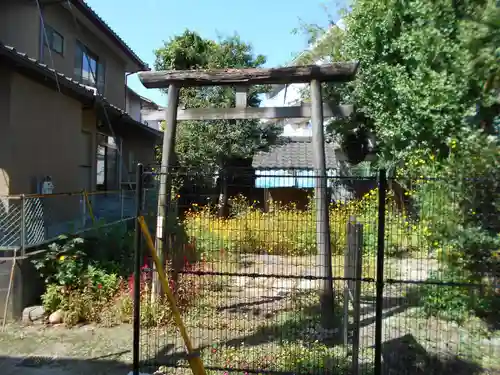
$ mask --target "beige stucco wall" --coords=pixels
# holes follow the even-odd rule
[[[78,40],[85,45],[100,58],[104,60],[106,72],[105,75],[105,89],[104,96],[113,104],[123,109],[125,108],[125,62],[107,48],[105,44],[80,24],[76,25],[73,17],[69,11],[61,6],[46,6],[43,11],[45,23],[53,28],[64,37],[64,52],[63,56],[53,52],[49,55],[48,49],[44,48],[43,60],[47,65],[52,66],[51,55],[54,61],[53,67],[64,74],[70,76],[74,75],[76,41]]]
[[[20,1],[16,2],[10,1],[0,1],[0,41],[5,44],[12,46],[34,58],[38,58],[40,53],[40,41],[39,37],[40,33],[40,21],[35,3],[29,3]]]
[[[48,175],[52,176],[55,186],[55,192],[77,191],[80,186],[79,181],[71,171],[78,167],[81,161],[81,155],[82,107],[81,103],[58,92],[45,87],[17,73],[12,73],[11,79],[10,143],[11,151],[15,155],[12,174],[11,193],[16,194],[32,192],[33,188],[31,179]]]
[[[51,176],[55,187],[54,193],[78,192],[84,189],[91,191],[96,190],[96,131],[96,110],[92,108],[84,108],[80,102],[0,65],[0,194],[37,194],[37,184],[44,176]],[[132,150],[136,162],[140,161],[146,165],[154,162],[154,148],[157,138],[132,126],[115,123],[113,127],[116,135],[122,140],[122,161],[128,168],[128,158]],[[80,195],[44,198],[46,209],[54,220],[60,221],[74,218],[80,211]],[[124,174],[121,180],[128,180]]]
[[[122,181],[126,182],[135,181],[135,172],[136,164],[139,162],[146,166],[154,163],[155,159],[155,146],[156,142],[154,137],[145,135],[144,132],[140,132],[136,130],[128,129],[120,131],[120,136],[122,140],[122,158],[123,162],[122,175]],[[132,156],[134,160],[130,160]]]
[[[35,2],[20,5],[11,1],[4,3],[0,2],[0,41],[14,47],[19,51],[27,54],[31,57],[42,60],[47,65],[70,77],[74,77],[75,53],[77,38],[105,63],[105,89],[104,96],[113,104],[125,110],[125,71],[126,63],[118,55],[114,53],[95,35],[81,25],[75,23],[75,19],[68,9],[57,3],[43,7],[43,15],[45,24],[51,26],[64,37],[64,50],[63,55],[50,51],[45,46],[40,54],[41,37],[40,19]]]

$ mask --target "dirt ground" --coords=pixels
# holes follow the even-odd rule
[[[220,286],[211,292],[209,300],[197,302],[197,307],[185,317],[185,323],[192,336],[195,347],[205,347],[204,361],[218,355],[222,344],[233,346],[243,345],[256,351],[269,353],[276,348],[276,340],[283,340],[285,335],[308,335],[301,338],[307,341],[319,333],[316,322],[310,321],[307,326],[313,331],[311,335],[304,331],[303,321],[298,328],[287,318],[310,305],[312,301],[297,298],[297,293],[316,294],[317,285],[313,280],[280,278],[279,275],[296,273],[300,275],[315,274],[309,263],[298,259],[290,259],[285,262],[282,257],[261,256],[248,259],[244,271],[249,274],[275,275],[271,278],[240,276],[225,279]],[[34,375],[127,374],[131,371],[132,355],[132,328],[129,324],[108,328],[89,325],[70,329],[64,327],[26,326],[12,324],[7,326],[5,332],[0,332],[0,366],[2,375],[19,374]],[[465,357],[470,357],[472,353],[485,368],[500,368],[497,363],[488,363],[493,359],[500,358],[500,340],[482,342],[477,335],[452,324],[422,318],[415,312],[416,308],[404,302],[405,286],[387,287],[383,312],[383,356],[387,375],[398,374],[411,363],[411,374],[435,374],[473,375],[499,374],[493,370],[483,370],[455,357],[451,363],[444,365],[431,360],[435,354],[448,352],[454,357],[463,353]],[[156,359],[163,363],[173,363],[184,350],[178,334],[172,329],[144,330],[141,339],[141,360]],[[386,271],[388,277],[407,280],[425,280],[430,270],[435,269],[437,265],[429,261],[425,267],[415,260],[394,260]],[[362,301],[361,351],[372,349],[375,337],[374,301],[369,298]],[[434,369],[441,366],[439,372],[428,372],[430,363]]]
[[[85,326],[69,329],[64,327],[24,326],[20,324],[11,324],[6,326],[5,332],[0,332],[0,366],[2,375],[18,374],[29,375],[71,375],[88,374],[99,375],[103,374],[114,375],[125,375],[131,370],[132,354],[132,326],[126,325],[110,328]]]

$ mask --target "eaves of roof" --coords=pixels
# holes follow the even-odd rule
[[[108,102],[106,98],[97,94],[86,86],[81,84],[75,80],[53,69],[24,53],[18,51],[14,48],[6,45],[0,42],[0,62],[9,66],[20,73],[42,84],[55,90],[59,89],[62,93],[79,101],[86,106],[93,106],[100,101],[107,110],[116,118],[129,124],[133,125],[158,137],[162,137],[163,133],[138,122],[131,117],[124,111]]]

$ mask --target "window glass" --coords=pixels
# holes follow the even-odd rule
[[[51,27],[47,25],[45,27],[45,34],[44,39],[45,43],[44,44],[53,51],[62,55],[64,51],[64,39],[62,35],[56,31]]]

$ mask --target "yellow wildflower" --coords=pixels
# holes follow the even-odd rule
[[[59,258],[60,261],[64,261],[65,260],[65,256],[63,255],[62,254]]]

